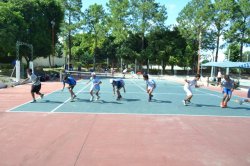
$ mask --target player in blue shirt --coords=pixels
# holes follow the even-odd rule
[[[113,87],[113,92],[115,96],[115,91],[117,94],[117,100],[120,100],[122,97],[120,93],[120,89],[123,88],[125,94],[126,90],[125,89],[125,82],[121,79],[110,79],[110,83],[111,83]]]
[[[223,96],[220,106],[223,108],[227,107],[227,103],[230,101],[232,94],[232,93],[234,90],[235,84],[233,80],[231,79],[230,79],[229,75],[225,75],[224,78],[224,79],[221,84],[222,90],[223,88],[222,94],[223,92]]]
[[[71,101],[74,101],[74,99],[76,96],[74,92],[73,91],[74,88],[76,84],[76,81],[73,77],[69,76],[65,76],[63,82],[63,87],[62,92],[64,90],[65,86],[65,84],[68,84],[68,87],[67,87],[71,95]]]

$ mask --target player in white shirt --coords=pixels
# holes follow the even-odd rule
[[[97,97],[96,99],[97,101],[100,97],[99,94],[100,88],[100,84],[102,83],[98,77],[95,76],[97,75],[93,72],[92,74],[91,72],[91,77],[89,81],[88,80],[87,85],[89,82],[93,82],[92,83],[90,90],[90,94],[91,96],[90,101],[93,101],[94,100],[94,96],[93,93],[95,93]]]
[[[39,77],[36,76],[32,71],[32,69],[28,69],[26,70],[28,77],[28,78],[24,80],[21,84],[22,84],[29,80],[32,82],[31,91],[31,95],[33,99],[34,100],[31,102],[36,102],[35,93],[39,95],[40,95],[41,98],[45,97],[43,96],[45,95],[40,92],[41,88],[41,83]]]
[[[193,80],[189,80],[185,79],[185,83],[186,82],[184,86],[184,90],[186,93],[186,97],[183,101],[183,103],[185,106],[190,103],[193,96],[192,89],[193,87],[198,88],[199,86],[198,87],[197,82],[200,78],[200,74],[196,74],[195,78]]]
[[[244,103],[245,102],[250,102],[250,88],[248,89],[247,98],[239,99],[241,100],[236,100],[236,103],[237,101],[240,105]]]
[[[156,84],[154,80],[153,79],[149,79],[148,75],[146,73],[145,75],[144,73],[143,78],[146,82],[146,92],[147,92],[149,96],[148,101],[150,102],[152,100],[153,94],[152,94],[155,88],[156,88]]]

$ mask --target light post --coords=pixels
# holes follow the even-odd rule
[[[55,47],[54,49],[55,46],[54,41],[55,43],[54,38],[54,31],[55,21],[53,20],[51,21],[52,29],[52,64],[54,67],[54,61],[55,51]]]

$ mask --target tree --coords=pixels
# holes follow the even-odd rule
[[[0,3],[0,52],[1,52],[0,56],[6,55],[8,54],[15,55],[15,43],[16,43],[19,32],[19,27],[23,27],[24,22],[23,20],[22,13],[19,12],[21,11],[16,11],[15,9],[15,5],[11,3],[1,2]]]
[[[240,61],[242,61],[243,47],[244,45],[249,44],[250,44],[250,37],[249,39],[250,33],[250,29],[249,25],[250,19],[250,10],[249,5],[250,7],[250,1],[248,0],[236,0],[234,6],[233,10],[234,8],[232,19],[231,18],[232,23],[229,30],[226,34],[225,36],[229,43],[237,42],[240,43]]]
[[[250,60],[250,51],[245,51],[243,54],[243,61],[245,62],[249,62]]]
[[[94,39],[94,50],[92,51],[93,55],[93,59],[94,69],[95,71],[96,63],[96,59],[98,51],[99,50],[98,45],[101,45],[101,40],[103,43],[106,32],[106,26],[105,28],[106,20],[106,15],[102,5],[99,5],[96,4],[89,6],[89,8],[85,10],[84,15],[85,16],[83,21],[84,29],[89,33],[93,35]]]
[[[237,43],[233,43],[228,46],[226,51],[225,54],[228,58],[226,59],[233,62],[235,62],[239,61],[240,57],[240,45]]]
[[[216,39],[216,50],[215,61],[216,63],[218,58],[218,54],[220,43],[220,37],[224,34],[225,30],[228,26],[230,17],[231,17],[233,6],[233,0],[215,0],[214,4],[212,6],[213,13],[212,16],[212,22],[214,26],[214,28]]]
[[[182,34],[187,40],[190,44],[193,44],[198,45],[198,48],[196,56],[198,57],[197,64],[197,73],[200,73],[200,61],[202,42],[202,37],[205,33],[207,29],[210,25],[211,19],[210,15],[212,14],[211,5],[211,4],[210,0],[192,0],[184,7],[177,18],[177,22],[179,23],[179,28]]]
[[[120,43],[127,39],[128,35],[128,31],[129,27],[128,19],[129,13],[128,14],[129,4],[129,0],[118,0],[120,1],[114,0],[109,0],[109,2],[107,5],[109,11],[109,15],[107,18],[108,23],[108,27],[111,31],[111,35],[115,37],[115,43]]]
[[[147,36],[148,40],[148,47],[146,48],[150,49],[151,58],[157,61],[157,63],[162,65],[163,71],[164,73],[166,65],[171,65],[172,74],[174,71],[174,65],[177,65],[182,59],[182,62],[184,58],[183,56],[185,51],[186,43],[185,39],[181,36],[179,31],[177,27],[174,27],[172,30],[165,28],[160,29],[158,28],[153,31]]]
[[[82,14],[81,10],[82,6],[82,4],[81,0],[61,0],[63,4],[65,13],[65,18],[63,27],[63,31],[62,35],[66,38],[67,42],[68,51],[65,53],[68,53],[68,63],[71,63],[72,55],[71,56],[72,41],[71,39],[73,34],[75,34],[80,26],[80,21]]]
[[[132,27],[132,31],[141,35],[141,46],[142,54],[146,55],[145,52],[145,34],[149,32],[150,32],[150,30],[156,27],[164,27],[164,24],[167,18],[167,11],[165,7],[166,6],[162,6],[158,3],[157,3],[153,0],[131,0],[131,5],[130,9],[131,17],[130,22]],[[147,69],[149,69],[148,63],[147,65]],[[144,59],[149,59],[147,58],[146,58]]]
[[[59,25],[63,18],[63,12],[59,2],[52,0],[46,0],[42,1],[38,0],[28,0],[24,1],[20,0],[12,0],[2,4],[2,5],[10,7],[11,11],[7,12],[0,13],[7,15],[1,17],[9,20],[5,22],[5,25],[9,25],[6,30],[15,35],[8,38],[4,37],[3,40],[6,40],[6,43],[11,43],[12,46],[15,46],[17,40],[23,42],[28,43],[33,45],[34,51],[34,55],[33,60],[37,57],[42,57],[40,56],[47,57],[51,52],[52,43],[51,34],[51,23],[52,18],[55,19],[56,24]],[[30,54],[30,50],[25,47],[27,46],[20,46],[20,54],[26,59],[27,63],[32,60]],[[59,26],[55,26],[55,33],[60,32]],[[15,19],[8,19],[9,16],[15,16]],[[4,34],[4,31],[1,31],[0,34]],[[53,15],[54,12],[57,15]],[[4,47],[5,44],[2,43]]]

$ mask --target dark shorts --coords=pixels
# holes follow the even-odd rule
[[[76,86],[74,85],[70,85],[67,87],[73,90],[73,88]]]
[[[248,93],[247,97],[250,98],[250,88],[248,89]]]
[[[218,84],[219,83],[221,82],[221,78],[219,76],[217,79]]]
[[[37,85],[32,85],[31,90],[32,93],[39,93],[41,88],[41,84]]]
[[[124,85],[123,82],[119,81],[118,83],[117,81],[117,89],[121,89]]]

